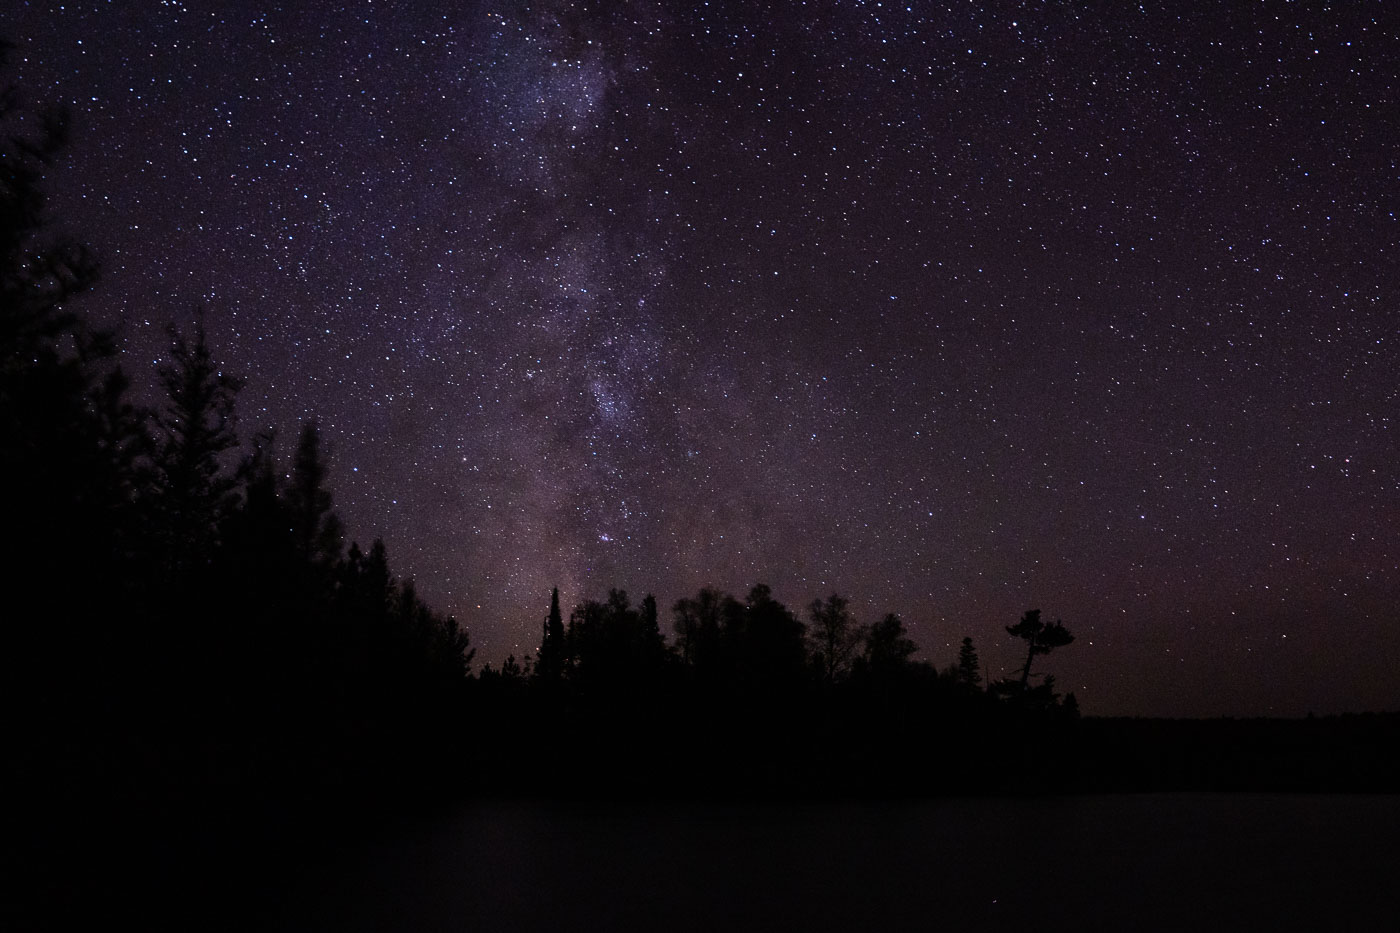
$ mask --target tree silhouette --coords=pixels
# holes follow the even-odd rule
[[[287,495],[295,545],[299,556],[309,565],[325,569],[339,559],[342,546],[343,528],[339,519],[332,511],[332,497],[325,485],[327,470],[320,451],[320,435],[318,422],[314,418],[303,425],[294,459]]]
[[[568,676],[574,686],[582,695],[611,703],[619,701],[634,702],[634,690],[654,681],[664,666],[667,652],[654,623],[632,605],[625,590],[612,589],[605,603],[588,601],[576,607],[571,614],[566,634]]]
[[[1021,674],[1019,683],[1022,690],[1027,689],[1032,663],[1037,655],[1048,654],[1056,648],[1066,646],[1074,641],[1074,637],[1059,620],[1049,624],[1042,622],[1040,609],[1028,610],[1016,625],[1007,627],[1006,632],[1025,641],[1028,647],[1027,659]]]
[[[68,300],[91,287],[98,278],[98,264],[89,250],[71,237],[54,234],[46,224],[43,174],[67,144],[70,119],[65,111],[51,107],[32,114],[24,112],[17,87],[9,83],[0,93],[0,233],[0,350],[0,366],[9,367],[33,362],[38,354],[56,353],[55,340],[83,329],[80,319],[64,307]],[[12,44],[0,41],[0,64],[7,60]]]
[[[512,652],[502,664],[500,676],[506,680],[516,683],[523,683],[529,673],[529,663],[528,658],[523,666],[515,657]]]
[[[954,671],[954,678],[956,683],[967,690],[974,691],[980,688],[982,677],[980,671],[980,662],[971,637],[964,637],[959,650],[958,663]]]
[[[69,121],[60,109],[32,110],[22,105],[18,88],[8,83],[0,94],[0,488],[5,491],[4,534],[0,536],[0,582],[6,593],[1,698],[7,709],[48,709],[39,719],[68,721],[61,708],[84,708],[88,699],[116,689],[131,651],[126,643],[130,595],[143,589],[136,537],[134,468],[144,431],[141,415],[125,398],[126,379],[114,365],[116,345],[110,334],[90,328],[73,310],[73,300],[97,282],[98,264],[89,249],[55,230],[45,213],[44,177],[66,145]],[[81,585],[75,586],[73,562],[78,554],[85,557]],[[0,42],[0,59],[13,47]],[[101,707],[118,717],[115,704]]]
[[[742,608],[743,627],[736,648],[739,675],[749,691],[771,695],[796,692],[804,686],[807,670],[804,637],[807,628],[781,603],[773,598],[770,588],[764,584],[756,584],[751,589]]]
[[[658,610],[655,597],[649,593],[644,596],[638,611],[640,627],[639,640],[648,655],[655,656],[666,652],[665,642],[659,627]]]
[[[907,637],[907,632],[899,616],[892,613],[886,615],[882,620],[869,627],[865,634],[865,646],[861,661],[871,676],[890,677],[895,675],[908,664],[911,657],[918,649],[917,644]]]
[[[172,565],[167,570],[174,577],[187,567],[207,562],[215,546],[220,521],[235,502],[236,477],[224,469],[220,456],[238,444],[235,428],[235,396],[242,382],[221,371],[211,356],[202,319],[195,323],[192,340],[172,325],[168,329],[171,359],[157,371],[168,398],[164,410],[155,417],[157,435],[154,458],[157,490],[155,505],[157,524],[164,539],[163,548]]]
[[[259,431],[251,439],[251,450],[244,458],[236,474],[243,489],[242,503],[227,518],[221,533],[222,555],[225,573],[231,577],[229,584],[241,599],[264,598],[279,602],[288,598],[287,588],[298,559],[288,505],[281,495],[275,451],[275,435],[269,431]]]
[[[56,108],[27,113],[13,84],[0,91],[0,437],[0,475],[6,490],[23,492],[16,505],[20,515],[79,501],[95,490],[85,488],[98,464],[96,427],[89,402],[115,349],[110,336],[90,331],[67,304],[97,281],[97,262],[85,246],[52,230],[45,215],[44,174],[67,144],[69,120],[65,112]],[[34,529],[14,528],[14,517],[8,518],[7,538]],[[0,40],[0,61],[6,60],[13,45]],[[23,541],[19,547],[33,552],[35,541]],[[50,495],[69,503],[42,500]],[[60,523],[71,517],[59,514]]]
[[[542,638],[538,654],[538,662],[535,666],[536,677],[549,682],[557,681],[562,672],[566,648],[565,643],[565,634],[560,607],[558,587],[552,589],[550,609],[543,625]]]
[[[722,665],[721,620],[726,600],[731,598],[709,587],[700,590],[695,598],[686,597],[679,600],[673,605],[673,626],[682,660],[702,676],[715,676]]]
[[[851,660],[864,635],[863,631],[856,624],[848,608],[848,600],[833,592],[825,601],[816,600],[811,603],[809,610],[810,625],[808,635],[814,663],[827,684],[834,683],[849,670]]]

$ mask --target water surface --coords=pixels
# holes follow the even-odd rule
[[[706,930],[1147,930],[1392,929],[1400,916],[1400,798],[1354,796],[1127,795],[1033,799],[955,799],[896,804],[755,805],[477,802],[341,853],[311,870],[286,892],[268,920],[272,928],[290,930],[662,930],[671,933]]]

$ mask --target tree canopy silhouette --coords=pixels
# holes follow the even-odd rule
[[[551,600],[549,612],[544,621],[541,642],[538,653],[538,660],[535,666],[535,675],[542,680],[552,683],[558,680],[562,673],[566,648],[565,643],[565,633],[560,605],[558,588],[554,587],[551,593]]]
[[[332,509],[332,494],[326,486],[327,468],[322,457],[319,423],[313,418],[303,425],[294,457],[287,497],[296,549],[302,560],[313,566],[328,569],[339,559],[343,545],[343,525]]]
[[[957,665],[953,672],[954,679],[957,684],[967,690],[976,690],[980,688],[982,681],[979,658],[971,637],[964,637],[960,646]]]
[[[865,635],[850,614],[848,600],[834,592],[824,600],[814,600],[809,607],[810,624],[808,634],[814,664],[828,685],[833,684],[848,672],[852,658]]]
[[[1021,672],[1020,683],[1022,689],[1027,687],[1030,679],[1032,663],[1037,655],[1046,655],[1055,649],[1074,642],[1074,637],[1059,619],[1052,623],[1046,623],[1041,620],[1041,612],[1038,608],[1026,612],[1017,624],[1006,628],[1007,633],[1026,642],[1027,646],[1027,655],[1025,664]]]
[[[213,360],[202,319],[195,323],[192,338],[170,325],[170,360],[157,370],[167,397],[165,407],[155,416],[156,435],[153,454],[155,473],[153,503],[157,528],[163,536],[162,549],[174,563],[167,570],[168,577],[177,577],[184,568],[208,562],[213,552],[222,520],[237,501],[237,478],[221,460],[225,452],[237,447],[235,396],[243,382],[222,371]]]
[[[917,644],[907,637],[907,630],[898,615],[889,613],[865,632],[865,644],[861,659],[864,667],[871,675],[893,676],[903,669],[918,649]]]

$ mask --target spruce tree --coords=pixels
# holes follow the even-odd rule
[[[326,485],[328,470],[322,458],[319,424],[313,419],[303,425],[294,459],[290,482],[286,492],[290,513],[296,551],[303,562],[316,568],[329,569],[341,556],[343,528],[339,519],[332,510],[332,496]]]
[[[565,636],[559,599],[558,587],[552,589],[550,610],[544,621],[537,663],[535,669],[538,678],[545,681],[557,680],[562,672]]]
[[[978,690],[981,684],[980,662],[971,637],[964,637],[959,652],[958,663],[955,673],[956,683],[969,690]]]
[[[219,523],[235,501],[236,479],[221,461],[222,454],[237,445],[234,404],[241,382],[220,370],[209,351],[203,321],[195,323],[192,339],[170,325],[170,361],[159,368],[159,377],[168,397],[164,410],[156,417],[156,516],[167,565],[173,576],[208,559],[216,543]]]

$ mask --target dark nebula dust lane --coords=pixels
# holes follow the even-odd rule
[[[16,48],[8,66],[30,99],[65,104],[75,116],[72,144],[48,177],[52,218],[99,252],[104,278],[82,307],[119,328],[138,385],[153,385],[167,321],[188,321],[200,306],[222,362],[248,380],[239,401],[242,434],[275,427],[288,455],[302,419],[318,416],[329,450],[337,509],[362,545],[380,535],[430,603],[468,624],[481,661],[534,650],[553,585],[569,604],[620,587],[668,605],[708,584],[740,594],[760,580],[793,608],[839,590],[866,622],[897,611],[928,658],[946,666],[971,634],[993,675],[1017,666],[1005,628],[1032,606],[1074,626],[1076,647],[1055,657],[1057,678],[1092,714],[1253,715],[1396,708],[1400,657],[1400,443],[1400,253],[1396,10],[1382,2],[1216,4],[1207,8],[1086,3],[440,3],[20,3],[0,27]]]

